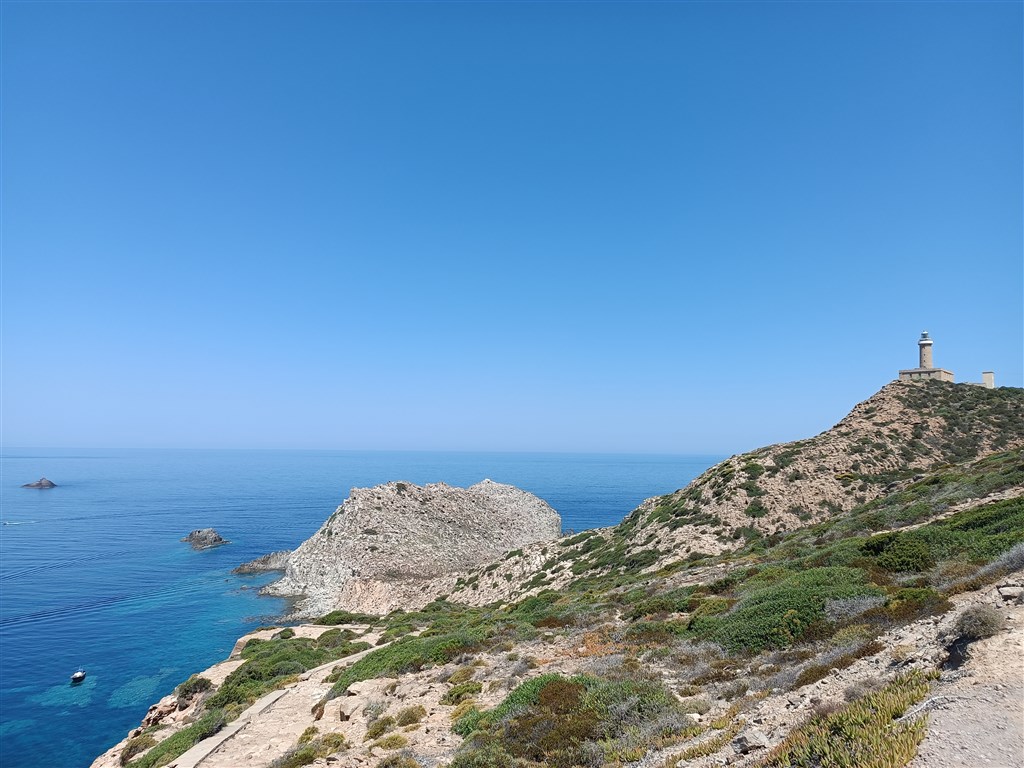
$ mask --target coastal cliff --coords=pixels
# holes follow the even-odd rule
[[[287,556],[283,578],[264,589],[266,594],[302,597],[298,610],[301,615],[317,615],[336,608],[360,612],[385,613],[397,607],[408,608],[428,603],[435,595],[436,580],[478,565],[488,563],[517,548],[557,538],[561,532],[560,516],[545,501],[512,486],[486,480],[464,489],[441,483],[420,486],[399,481],[370,488],[355,488],[317,532]]]
[[[231,659],[186,682],[152,709],[141,726],[95,762],[94,768],[174,766],[178,768],[294,768],[435,768],[637,765],[653,768],[688,766],[888,765],[933,768],[969,764],[1017,765],[1024,740],[1024,390],[932,383],[887,385],[833,428],[808,440],[761,449],[723,461],[680,491],[647,501],[616,526],[509,549],[507,538],[493,545],[504,552],[473,568],[435,549],[479,513],[450,501],[474,490],[398,483],[358,491],[287,562],[291,588],[310,591],[325,609],[381,602],[381,610],[333,610],[313,624],[263,630],[240,640]],[[543,531],[550,514],[522,492],[485,482],[484,497],[502,496]],[[414,528],[418,506],[447,507],[444,526]],[[389,611],[396,584],[414,585],[415,597],[403,610]],[[351,587],[386,590],[368,601]],[[435,533],[422,547],[401,539]],[[376,542],[389,542],[390,559]]]

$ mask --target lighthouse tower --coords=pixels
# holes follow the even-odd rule
[[[919,369],[933,369],[933,360],[932,351],[933,341],[930,339],[927,331],[923,331],[918,342],[919,350]]]
[[[934,367],[932,350],[933,342],[927,331],[923,331],[918,342],[919,352],[919,365],[916,369],[899,370],[899,381],[915,381],[931,379],[953,383],[955,378],[953,372],[943,369]]]

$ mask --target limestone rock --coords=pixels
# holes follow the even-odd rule
[[[56,487],[56,484],[44,477],[39,480],[32,483],[22,485],[23,488],[42,489],[48,489]]]
[[[242,564],[232,570],[232,573],[240,575],[256,574],[260,573],[278,571],[284,571],[287,565],[288,559],[291,554],[291,550],[282,550],[267,554],[248,562]]]
[[[767,736],[759,730],[755,729],[751,729],[741,734],[732,741],[735,751],[745,754],[754,750],[766,748],[769,743]]]
[[[230,542],[222,538],[218,532],[212,528],[194,530],[180,541],[190,543],[193,549],[199,550],[211,548],[225,544]]]
[[[539,497],[514,487],[485,480],[466,489],[441,483],[418,486],[400,481],[370,488],[357,488],[313,536],[298,547],[288,559],[284,578],[264,590],[271,595],[305,596],[299,612],[311,616],[337,608],[381,614],[399,607],[406,609],[429,602],[437,593],[431,580],[500,559],[506,552],[560,536],[560,515]]]

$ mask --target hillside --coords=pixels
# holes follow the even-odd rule
[[[746,546],[749,542],[846,514],[857,506],[905,487],[924,471],[965,461],[999,450],[1024,447],[1024,390],[1013,388],[986,389],[978,386],[937,383],[891,383],[857,406],[835,426],[812,438],[765,447],[726,459],[673,494],[647,499],[618,526],[561,539],[557,547],[541,544],[512,553],[499,563],[437,583],[437,593],[472,604],[484,604],[497,599],[515,599],[546,589],[560,589],[577,579],[612,568],[652,571],[682,559],[693,561]]]
[[[139,729],[98,759],[94,767],[285,768],[306,765],[364,768],[523,768],[630,765],[639,768],[724,765],[882,768],[907,765],[921,749],[913,768],[965,765],[1019,766],[1024,749],[1024,660],[1020,653],[1024,611],[1024,452],[1020,431],[1023,391],[890,384],[832,429],[810,440],[763,449],[722,463],[677,493],[644,503],[618,527],[531,545],[462,576],[448,575],[451,594],[414,609],[379,616],[333,611],[309,625],[262,631],[240,641],[232,658],[191,679],[153,708]],[[773,514],[746,516],[750,502],[785,505],[786,495],[767,480],[793,484],[794,498],[812,500],[840,486],[847,494],[789,530],[774,529]],[[678,502],[697,503],[698,488],[704,515],[727,516],[737,509],[750,521],[738,537],[725,528],[697,547],[675,537],[706,526],[689,515],[681,525],[655,511]],[[865,436],[888,431],[890,454],[878,447],[854,469]],[[789,476],[830,456],[830,480]],[[739,469],[754,462],[765,468],[754,480],[764,496],[750,495],[751,471]],[[837,466],[872,478],[845,485]],[[504,589],[517,598],[486,601]]]

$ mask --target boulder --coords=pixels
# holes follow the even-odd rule
[[[230,542],[222,538],[218,532],[212,528],[194,530],[180,541],[190,543],[193,549],[200,550],[216,547]]]
[[[56,487],[56,484],[44,477],[35,482],[22,485],[23,488],[42,489],[48,489]]]
[[[745,754],[758,749],[762,749],[767,747],[769,743],[767,736],[761,731],[756,729],[751,729],[741,734],[733,740],[732,744],[735,750],[740,753]]]

